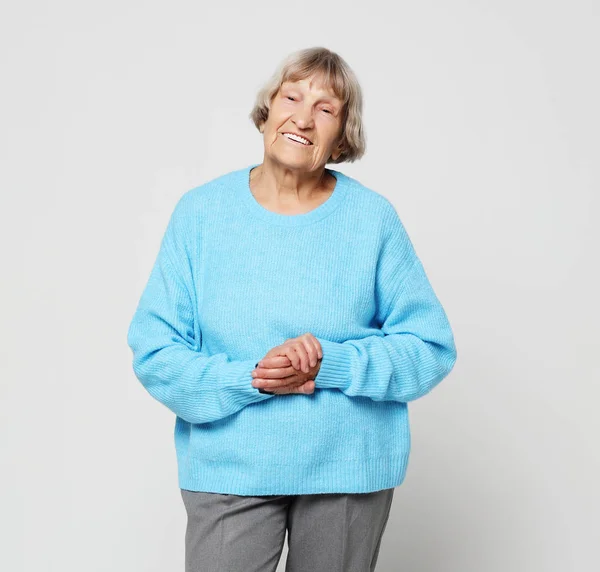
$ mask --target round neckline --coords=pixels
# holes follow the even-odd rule
[[[274,212],[263,207],[256,199],[252,193],[250,185],[250,171],[261,164],[256,164],[252,164],[240,170],[239,173],[242,179],[239,186],[241,190],[241,198],[245,206],[254,215],[266,222],[281,226],[298,226],[312,223],[322,219],[330,214],[343,202],[346,184],[346,176],[342,173],[333,169],[325,168],[325,171],[332,175],[336,179],[336,183],[332,192],[326,201],[325,201],[315,208],[305,213],[289,215]]]

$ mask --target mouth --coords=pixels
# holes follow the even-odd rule
[[[310,140],[305,137],[299,135],[292,132],[284,132],[280,133],[285,139],[295,144],[305,146],[309,146],[313,144]]]

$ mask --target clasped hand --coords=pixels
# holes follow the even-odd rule
[[[322,356],[322,349],[318,340],[310,332],[294,338],[290,338],[280,345],[273,348],[258,362],[258,366],[252,372],[253,379],[252,386],[276,394],[302,393],[309,394],[314,392],[315,384],[314,380],[320,368]]]

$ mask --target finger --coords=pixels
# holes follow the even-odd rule
[[[258,363],[257,367],[271,368],[286,367],[290,366],[291,362],[287,356],[288,355],[280,355],[282,356],[263,357]]]
[[[268,358],[276,357],[280,356],[281,357],[285,357],[285,351],[283,348],[283,344],[279,346],[276,346],[270,350],[265,355],[263,359]]]
[[[298,354],[295,349],[295,342],[291,341],[288,341],[280,346],[282,352],[286,355],[290,362],[293,368],[298,371],[300,370],[301,366],[300,358]]]
[[[314,335],[310,334],[309,333],[309,338],[312,342],[316,350],[317,358],[318,359],[322,359],[323,355],[323,353],[321,345],[319,341]]]
[[[290,365],[286,367],[278,367],[268,368],[260,366],[256,368],[251,373],[252,377],[257,379],[259,378],[276,379],[285,378],[293,375],[297,373],[295,369]]]
[[[304,342],[305,347],[309,356],[309,361],[310,367],[315,367],[319,358],[318,356],[319,352],[320,344],[318,340],[313,336],[309,334]]]
[[[295,368],[303,372],[308,373],[310,369],[309,360],[309,356],[307,351],[304,345],[303,341],[298,341],[291,345],[293,349],[296,353],[300,362],[299,367]]]
[[[256,378],[252,380],[252,386],[256,388],[260,388],[268,390],[278,389],[298,384],[298,377],[294,376],[290,378],[289,377],[290,381],[285,381],[289,378],[276,379],[260,378]]]
[[[317,355],[318,359],[322,359],[323,357],[323,353],[322,346],[318,339],[315,338],[315,343],[317,350]]]
[[[282,388],[273,389],[268,391],[269,393],[280,394],[288,394],[292,393],[303,394],[310,394],[314,392],[314,380],[310,380],[302,384],[295,386],[290,386]]]
[[[314,392],[314,382],[311,380],[308,381],[298,386],[292,386],[291,389],[291,393],[305,394],[309,394]]]
[[[255,387],[270,390],[274,388],[280,388],[292,385],[299,385],[306,382],[302,378],[298,376],[297,372],[293,370],[295,373],[282,378],[273,378],[257,377],[252,380],[252,386]]]
[[[294,387],[292,386],[288,386],[290,387],[285,387],[270,389],[269,392],[275,394],[280,395],[284,395],[296,392]]]
[[[300,392],[305,394],[309,394],[313,393],[315,388],[315,384],[314,380],[309,380],[303,384],[299,389],[301,390]]]

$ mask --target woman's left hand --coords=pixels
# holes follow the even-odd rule
[[[254,378],[252,385],[257,388],[261,388],[272,393],[284,394],[289,393],[312,393],[314,389],[314,380],[319,370],[322,357],[322,349],[320,343],[312,334],[307,333],[295,338],[290,338],[282,344],[271,349],[259,363],[258,367],[252,372]]]

